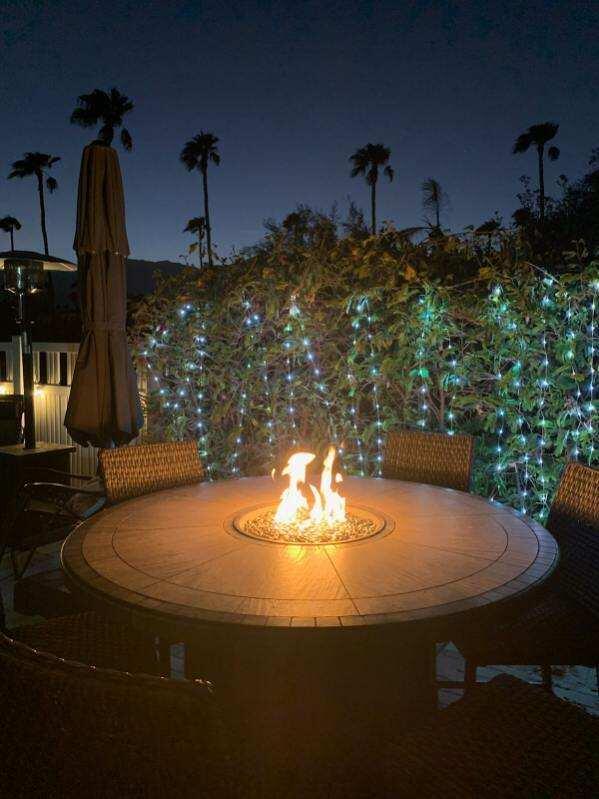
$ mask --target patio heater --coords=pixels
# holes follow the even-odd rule
[[[9,251],[0,254],[0,267],[4,272],[4,288],[16,296],[16,321],[21,343],[21,349],[24,405],[24,449],[35,449],[36,445],[34,403],[34,381],[33,358],[32,325],[28,299],[29,295],[40,292],[46,288],[47,276],[43,273],[50,271],[74,272],[78,269],[75,264],[59,258],[28,251]]]

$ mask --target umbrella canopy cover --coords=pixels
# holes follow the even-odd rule
[[[117,152],[112,148],[99,143],[92,143],[84,148],[79,180],[77,220],[74,248],[77,252],[83,333],[76,364],[64,423],[73,439],[79,444],[106,447],[128,443],[138,435],[143,423],[143,418],[135,373],[126,336],[126,274],[125,259],[129,252],[125,223],[123,187]]]

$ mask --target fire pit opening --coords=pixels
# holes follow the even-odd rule
[[[319,544],[352,542],[370,537],[382,531],[386,521],[368,509],[353,507],[346,508],[345,498],[338,491],[343,480],[339,472],[333,472],[336,452],[334,447],[330,446],[324,459],[319,488],[306,481],[306,468],[315,458],[315,453],[301,452],[292,454],[280,475],[289,477],[289,485],[284,489],[277,506],[265,506],[247,511],[239,515],[233,523],[237,531],[254,538],[279,543]],[[276,473],[274,469],[271,477],[276,478]]]

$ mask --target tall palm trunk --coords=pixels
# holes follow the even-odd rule
[[[208,190],[207,171],[207,167],[202,168],[203,184],[204,206],[204,213],[206,221],[206,233],[207,247],[208,263],[211,267],[213,263],[211,240],[211,226],[209,212]]]
[[[14,228],[12,227],[11,226],[10,230],[11,250],[14,251]]]
[[[438,231],[440,228],[440,210],[439,203],[438,201],[435,205],[436,227]]]
[[[38,185],[38,191],[40,207],[40,216],[44,247],[44,252],[46,256],[49,255],[49,251],[46,224],[45,208],[44,195],[43,176],[41,172],[36,174]]]
[[[538,155],[539,183],[539,219],[542,225],[543,221],[544,223],[545,211],[544,175],[544,165],[543,161],[544,155],[544,145],[538,145],[537,149]]]
[[[372,235],[376,235],[376,182],[373,182],[371,186],[371,229]]]

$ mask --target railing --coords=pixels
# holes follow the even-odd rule
[[[36,436],[39,441],[76,446],[76,451],[70,455],[71,472],[91,476],[96,473],[97,463],[97,450],[92,447],[83,447],[73,442],[64,425],[64,418],[67,406],[79,344],[73,343],[35,342],[33,346],[34,352],[34,368]],[[14,336],[11,342],[0,342],[0,393],[9,394],[19,394],[23,392],[22,386],[20,337]]]

